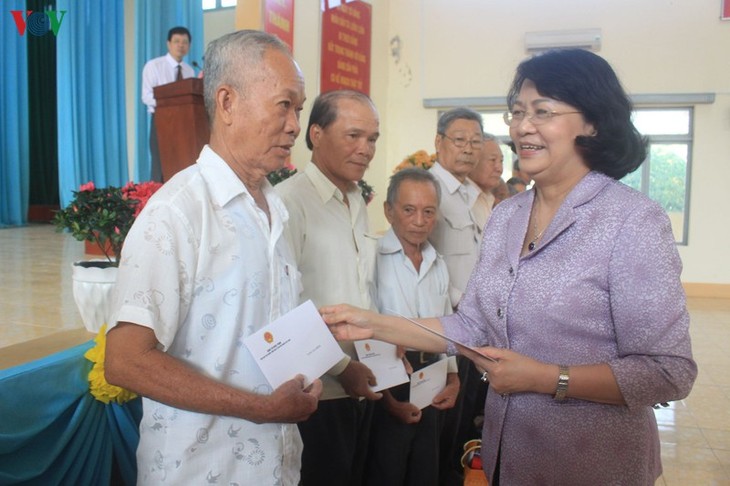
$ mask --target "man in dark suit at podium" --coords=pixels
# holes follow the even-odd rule
[[[187,28],[179,26],[169,30],[167,38],[168,54],[152,59],[145,64],[142,74],[142,101],[147,106],[148,112],[152,114],[150,132],[151,170],[151,179],[162,183],[162,176],[158,144],[154,118],[156,103],[153,91],[154,87],[196,76],[193,68],[182,60],[190,50],[191,35]]]

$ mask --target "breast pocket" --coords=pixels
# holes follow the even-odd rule
[[[445,215],[443,221],[445,224],[442,234],[442,241],[441,248],[437,248],[440,253],[444,255],[463,255],[473,253],[475,247],[478,243],[477,237],[476,226],[467,215]]]

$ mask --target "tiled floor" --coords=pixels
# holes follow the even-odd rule
[[[51,225],[32,225],[24,228],[0,230],[0,369],[21,361],[31,359],[89,339],[91,335],[84,332],[71,292],[71,263],[84,257],[82,244],[67,235],[55,233]],[[694,354],[699,366],[699,376],[690,397],[656,412],[661,434],[664,475],[655,483],[662,486],[689,485],[730,485],[730,299],[691,299],[688,303],[692,319],[691,330]]]

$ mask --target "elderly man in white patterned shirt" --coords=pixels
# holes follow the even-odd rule
[[[107,380],[144,396],[138,451],[138,484],[226,484],[295,485],[299,484],[302,442],[295,423],[307,418],[316,409],[322,383],[317,380],[306,390],[301,374],[273,391],[241,340],[297,305],[300,288],[291,250],[282,233],[288,212],[266,179],[266,174],[283,166],[300,131],[299,116],[305,97],[303,76],[284,44],[271,35],[255,31],[237,31],[212,42],[207,49],[208,72],[205,81],[205,101],[211,123],[211,137],[196,164],[176,174],[150,200],[133,225],[122,252],[117,287],[117,313],[108,334],[105,363]]]

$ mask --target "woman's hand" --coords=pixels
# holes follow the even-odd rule
[[[532,392],[554,394],[557,381],[555,376],[556,366],[543,363],[513,351],[506,349],[490,347],[475,348],[481,353],[497,361],[490,361],[489,359],[476,357],[472,359],[478,370],[487,372],[490,384],[493,390],[501,395],[523,392]]]
[[[337,340],[342,341],[359,340],[373,338],[374,334],[372,327],[372,322],[379,315],[373,312],[345,304],[326,306],[319,309],[319,311],[330,330]]]

